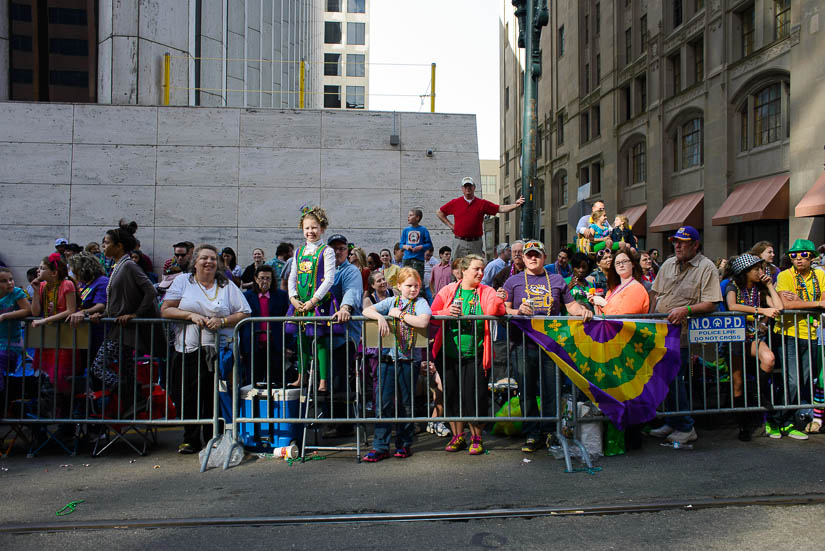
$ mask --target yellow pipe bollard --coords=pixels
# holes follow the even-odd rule
[[[168,106],[170,99],[170,79],[171,57],[169,53],[164,53],[164,65],[163,88],[163,105]]]
[[[430,96],[431,100],[431,113],[435,113],[435,91],[436,69],[436,63],[431,63],[431,92]]]
[[[305,61],[301,59],[299,67],[299,108],[304,110],[305,106]]]

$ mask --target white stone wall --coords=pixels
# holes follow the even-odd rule
[[[22,282],[26,270],[52,251],[55,238],[64,237],[81,245],[98,240],[122,217],[137,221],[142,248],[158,266],[170,256],[172,243],[182,240],[234,247],[242,264],[249,264],[253,247],[263,247],[270,258],[280,240],[299,243],[298,212],[303,204],[319,204],[328,210],[331,223],[328,233],[342,233],[369,252],[391,246],[399,239],[409,208],[418,207],[424,210],[423,224],[431,230],[436,248],[451,242],[451,233],[435,218],[435,210],[460,193],[460,179],[468,175],[480,182],[475,115],[304,110],[271,110],[2,102],[0,111],[0,256]],[[390,146],[394,118],[401,145]]]

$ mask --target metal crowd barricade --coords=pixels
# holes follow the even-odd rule
[[[574,405],[566,424],[604,421],[603,415],[578,420],[578,393],[555,364],[525,379],[524,369],[547,355],[534,349],[525,334],[516,335],[510,317],[472,316],[437,316],[432,321],[453,326],[459,321],[456,337],[477,344],[483,341],[483,322],[498,321],[507,342],[507,355],[485,373],[481,354],[448,362],[444,349],[435,357],[426,331],[417,332],[412,345],[420,354],[407,371],[399,334],[378,335],[375,322],[361,316],[352,319],[361,326],[360,336],[348,326],[339,334],[330,324],[332,318],[247,318],[236,325],[230,345],[234,354],[230,374],[209,371],[201,335],[192,356],[177,354],[170,328],[185,322],[160,319],[134,319],[124,326],[103,319],[117,347],[103,350],[104,368],[118,367],[112,378],[87,376],[94,370],[95,325],[85,322],[76,328],[64,323],[32,328],[29,319],[19,349],[10,342],[0,344],[5,364],[5,389],[0,392],[0,424],[9,426],[13,437],[26,441],[32,456],[51,441],[70,453],[77,452],[66,437],[66,429],[77,436],[108,433],[111,437],[95,446],[94,453],[100,453],[117,440],[144,454],[157,426],[211,425],[215,436],[208,442],[204,469],[217,437],[229,437],[233,448],[261,437],[274,447],[284,438],[300,442],[302,456],[310,450],[354,450],[360,460],[362,445],[369,443],[367,427],[424,423],[540,423],[542,431],[555,431],[570,471],[570,448],[581,444],[563,437],[560,429],[567,385]],[[762,358],[750,359],[744,342],[681,343],[682,370],[671,386],[671,398],[659,407],[656,416],[766,413],[786,419],[796,410],[805,410],[822,405],[822,367],[825,363],[821,332],[825,319],[821,311],[785,311],[762,336],[775,357],[774,373],[759,377]],[[289,390],[295,363],[286,322],[306,322],[296,330],[327,328],[325,333],[310,341],[313,376],[305,373],[301,390]],[[308,433],[330,425],[355,432],[355,446],[309,445]],[[152,330],[145,356],[129,355],[124,343],[138,337],[144,326],[160,327],[166,338],[160,340]],[[552,407],[531,415],[511,409],[512,397],[555,401]],[[325,397],[317,389],[319,351],[328,346],[330,391]],[[253,390],[262,388],[264,415],[242,404],[241,389]],[[797,328],[802,321],[816,328],[798,339],[773,330],[784,322]],[[712,322],[743,316],[729,312],[703,317]],[[263,425],[277,426],[282,435],[258,436]],[[130,430],[139,434],[144,447],[134,445],[125,437]],[[664,314],[616,317],[631,320],[663,318]],[[221,408],[218,397],[225,388],[231,406]],[[734,400],[741,365],[742,398]],[[208,400],[212,403],[212,415],[200,414]],[[296,393],[297,408],[283,402]],[[465,373],[465,384],[459,384],[453,373]],[[395,374],[406,373],[401,382]],[[9,358],[14,355],[13,370]]]
[[[88,440],[93,455],[98,455],[119,441],[141,455],[146,455],[149,445],[157,442],[156,428],[164,426],[211,425],[217,434],[219,420],[217,415],[184,418],[180,413],[186,406],[184,394],[175,397],[168,383],[179,380],[181,389],[187,384],[182,378],[186,360],[181,361],[181,373],[176,373],[173,366],[176,355],[170,335],[173,325],[189,323],[164,319],[132,319],[125,325],[116,324],[114,319],[105,318],[96,323],[85,321],[75,327],[67,323],[57,323],[35,327],[30,323],[38,318],[24,319],[23,341],[1,343],[5,387],[0,392],[0,424],[9,427],[6,436],[11,436],[10,443],[3,453],[9,453],[18,439],[28,446],[28,456],[34,456],[51,442],[71,455],[76,454],[78,441]],[[217,372],[213,375],[201,369],[200,356],[196,376],[198,389],[202,377],[215,378],[208,386],[215,389],[214,396],[187,397],[199,404],[206,399],[217,402]],[[137,341],[141,332],[150,336],[142,345],[139,355],[127,343]],[[139,439],[136,445],[128,435],[136,435]]]

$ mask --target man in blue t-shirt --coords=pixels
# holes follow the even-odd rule
[[[408,214],[408,222],[410,225],[402,230],[401,238],[399,243],[403,253],[402,265],[414,268],[418,272],[423,282],[424,276],[425,251],[429,250],[433,251],[433,245],[428,231],[426,227],[419,225],[424,213],[419,209],[411,209]]]

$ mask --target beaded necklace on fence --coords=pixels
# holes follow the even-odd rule
[[[809,292],[804,278],[795,268],[792,268],[795,277],[798,296],[809,302],[816,302],[820,300],[821,292],[818,279],[815,274],[811,271],[811,275],[813,291],[812,296]]]
[[[531,293],[527,278],[527,270],[523,270],[524,278],[525,292],[532,308],[533,304],[532,300],[534,297],[539,298],[543,296],[547,296],[548,303],[546,315],[550,315],[553,301],[552,296],[552,288],[547,270],[544,271],[547,284],[547,295],[544,295],[537,293]],[[534,314],[536,313],[534,307]]]
[[[818,302],[821,297],[821,291],[818,279],[815,273],[811,270],[809,271],[812,281],[813,292],[809,293],[807,285],[803,276],[799,273],[795,267],[792,267],[791,270],[795,277],[797,294],[801,298],[808,302]],[[819,324],[817,319],[808,314],[807,319],[810,325],[816,328]]]
[[[395,324],[395,335],[399,350],[404,356],[409,357],[411,353],[415,343],[417,335],[412,327],[408,324],[404,322],[399,318]],[[409,301],[405,307],[401,308],[400,305],[401,297],[397,295],[394,306],[407,315],[415,315],[415,299]]]
[[[758,308],[760,303],[760,293],[755,285],[749,290],[746,288],[741,290],[735,282],[734,286],[736,289],[736,300],[738,304],[749,306],[756,308]]]
[[[110,289],[115,279],[115,277],[126,261],[131,261],[129,255],[124,254],[113,266],[106,289],[107,303],[107,313],[108,311],[108,304],[110,303],[111,299]]]
[[[59,283],[55,283],[49,290],[50,285],[48,283],[44,289],[45,301],[45,306],[44,308],[46,316],[44,317],[48,317],[57,313],[58,305],[58,293]]]

